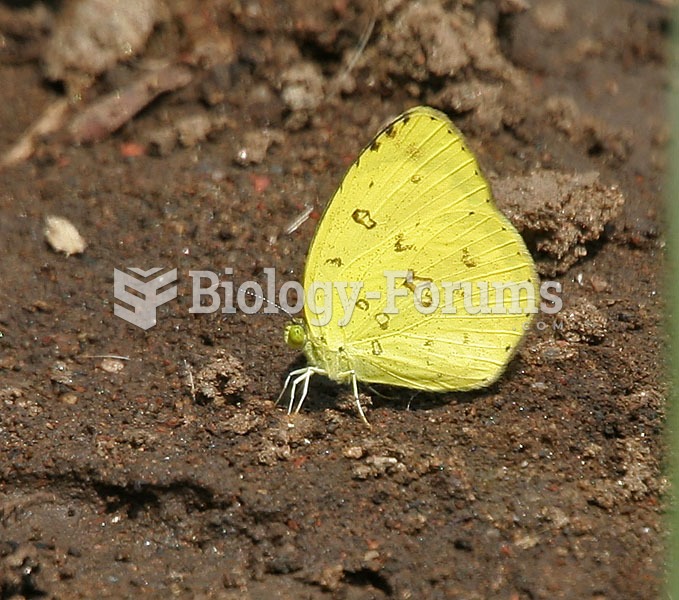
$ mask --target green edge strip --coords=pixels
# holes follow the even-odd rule
[[[668,224],[667,247],[668,268],[666,274],[667,308],[667,317],[669,321],[670,342],[669,346],[671,375],[671,391],[669,399],[667,431],[669,446],[669,473],[672,485],[672,492],[667,509],[667,523],[670,528],[668,551],[666,588],[664,597],[674,600],[679,600],[679,411],[679,314],[677,310],[679,306],[679,5],[674,10],[672,26],[672,37],[669,48],[670,87],[667,105],[671,131],[671,139],[669,149],[669,165],[665,195],[666,213]]]

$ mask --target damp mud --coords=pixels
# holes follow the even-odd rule
[[[664,110],[669,9],[659,3],[624,0],[309,2],[160,0],[131,3],[84,0],[59,5],[0,4],[0,438],[0,598],[503,599],[648,599],[658,597],[664,572],[665,418],[662,185],[668,132]],[[190,270],[211,270],[234,282],[265,281],[265,268],[274,268],[281,279],[300,280],[308,247],[323,209],[352,161],[384,123],[418,103],[445,111],[461,129],[492,184],[498,204],[522,233],[543,278],[562,282],[563,310],[537,320],[502,378],[487,390],[427,395],[406,389],[359,386],[370,429],[358,417],[351,389],[316,376],[300,414],[291,416],[274,403],[290,370],[304,366],[303,358],[284,344],[285,315],[192,313]],[[114,269],[177,269],[178,297],[158,307],[156,325],[145,330],[114,315]]]

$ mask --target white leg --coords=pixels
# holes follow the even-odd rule
[[[299,410],[307,394],[310,377],[313,373],[308,366],[294,380],[291,389],[290,400],[288,408],[288,414],[292,414],[294,405],[297,387],[302,382],[304,382],[301,396],[295,413],[299,412]]]
[[[317,367],[308,366],[290,372],[287,377],[283,388],[276,402],[278,404],[290,385],[290,401],[288,407],[288,414],[292,414],[295,403],[295,399],[297,388],[303,381],[302,391],[300,398],[297,402],[295,413],[299,412],[308,393],[309,383],[310,379],[313,374],[320,374],[325,375],[326,371]]]
[[[310,379],[313,374],[320,374],[325,375],[326,371],[317,367],[308,366],[290,372],[285,381],[283,388],[275,403],[278,404],[290,386],[290,400],[288,406],[288,414],[292,414],[294,409],[295,414],[299,413],[308,393]],[[342,376],[350,376],[352,385],[352,389],[361,420],[369,427],[371,427],[365,415],[360,402],[358,391],[356,374],[353,370],[342,374]],[[300,397],[295,408],[295,399],[297,388],[303,383]]]
[[[298,414],[306,397],[308,393],[309,384],[313,371],[308,370],[305,376],[304,383],[301,395],[296,408],[294,412]]]
[[[365,415],[360,403],[357,385],[357,379],[355,371],[352,370],[342,374],[342,376],[351,376],[352,388],[357,407],[361,420],[369,427],[371,427]]]
[[[362,420],[369,428],[371,427],[365,415],[361,406],[357,386],[357,379],[356,375],[354,371],[352,371],[352,384],[354,395],[359,413]]]
[[[287,377],[281,392],[276,400],[275,405],[277,405],[280,401],[288,388],[290,384],[291,379],[296,376],[307,371],[308,367],[304,367],[290,372]]]
[[[284,385],[279,395],[276,400],[275,405],[278,405],[284,394],[287,389],[294,372],[290,372],[286,378]]]
[[[304,380],[304,384],[300,398],[298,402],[295,410],[295,414],[299,413],[303,403],[307,396],[309,385],[310,380],[312,375],[315,374],[327,375],[326,371],[317,367],[307,367],[306,372],[295,380],[295,383],[298,383]],[[294,394],[292,394],[291,401],[291,407],[292,405],[292,399],[294,398]]]

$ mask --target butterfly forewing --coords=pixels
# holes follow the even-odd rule
[[[531,258],[519,234],[494,205],[491,192],[461,134],[444,114],[424,106],[407,112],[381,131],[352,165],[320,221],[308,255],[304,281],[305,292],[316,282],[332,282],[332,316],[320,319],[304,305],[311,342],[326,355],[341,351],[360,380],[434,390],[470,389],[487,385],[499,377],[521,338],[535,308],[537,278]],[[337,287],[354,282],[362,286],[348,323]],[[497,292],[495,286],[509,283],[525,285],[523,291]],[[477,310],[482,303],[491,312]],[[344,291],[351,299],[351,288]]]

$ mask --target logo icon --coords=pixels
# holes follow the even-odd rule
[[[114,297],[132,308],[128,308],[118,303],[114,304],[114,314],[131,324],[146,330],[156,325],[156,308],[177,297],[177,286],[175,285],[161,292],[161,288],[177,281],[177,269],[175,268],[150,279],[148,279],[163,269],[162,267],[148,269],[147,271],[137,268],[130,268],[127,270],[139,276],[135,276],[114,268]]]

